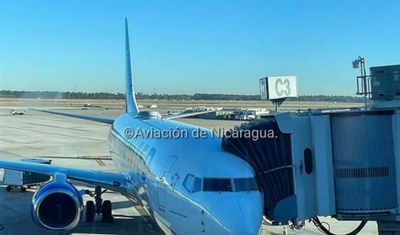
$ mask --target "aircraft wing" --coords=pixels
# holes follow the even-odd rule
[[[101,117],[86,115],[77,114],[69,113],[62,112],[49,110],[45,109],[41,109],[31,108],[31,110],[32,110],[49,113],[59,115],[72,117],[87,120],[104,123],[109,124],[113,124],[114,120],[115,119],[109,118]]]
[[[194,112],[178,114],[176,115],[163,115],[162,118],[163,119],[169,120],[172,119],[188,117],[204,114],[212,112],[214,112],[217,110],[208,110],[206,111]]]
[[[98,122],[109,124],[113,124],[114,120],[115,119],[102,117],[95,116],[85,115],[70,113],[55,111],[50,110],[46,109],[41,109],[31,108],[31,110],[32,110],[49,113],[58,115],[71,117]],[[215,112],[215,110],[208,110],[206,111],[194,112],[178,114],[176,115],[163,115],[162,118],[163,119],[167,120],[181,118],[194,116],[208,113],[213,112]]]
[[[74,168],[52,165],[27,162],[22,161],[0,160],[0,168],[21,171],[38,173],[53,176],[58,173],[64,174],[68,179],[70,179],[90,184],[98,186],[122,193],[126,194],[128,186],[127,185],[126,179],[122,173],[117,173],[100,171]]]

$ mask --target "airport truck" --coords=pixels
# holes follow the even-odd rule
[[[20,188],[21,192],[26,192],[26,188],[29,188],[34,186],[38,186],[42,184],[50,179],[50,177],[46,175],[28,172],[19,171],[7,169],[5,169],[3,175],[3,185],[7,185],[6,190],[8,192],[15,188]],[[22,159],[22,161],[38,163],[39,164],[51,164],[51,160],[46,159],[42,159],[34,158],[32,159]]]
[[[241,111],[241,113],[239,115],[239,120],[252,120],[256,119],[256,114],[255,110],[244,110],[246,111]]]
[[[10,114],[13,115],[24,115],[25,113],[25,111],[14,109],[12,110],[11,110]]]

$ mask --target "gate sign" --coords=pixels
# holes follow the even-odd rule
[[[298,97],[298,94],[297,89],[298,91],[297,77],[295,76],[277,76],[273,77],[270,77],[260,78],[259,83],[261,99],[267,99],[269,100],[285,98],[290,97]]]

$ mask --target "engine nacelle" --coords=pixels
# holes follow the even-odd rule
[[[55,180],[48,183],[39,188],[37,192],[33,195],[32,204],[32,217],[35,222],[36,223],[48,229],[55,230],[70,230],[76,227],[79,223],[82,217],[83,211],[83,202],[82,197],[76,188],[70,184],[66,182],[66,178],[65,175],[56,175]]]

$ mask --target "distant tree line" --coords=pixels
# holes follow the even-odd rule
[[[5,98],[24,98],[41,99],[39,98],[48,99],[124,99],[124,94],[122,93],[93,92],[91,93],[85,92],[65,92],[45,91],[20,91],[0,90],[0,97]]]
[[[92,93],[86,92],[65,92],[43,91],[22,91],[0,90],[0,98],[24,98],[41,99],[39,98],[48,99],[124,99],[124,93],[93,92]],[[249,95],[227,94],[218,94],[196,93],[192,95],[182,94],[145,94],[139,91],[136,95],[137,99],[142,100],[221,100],[244,101],[253,101],[260,100],[260,95]],[[336,102],[364,102],[363,97],[324,95],[304,95],[297,98],[288,98],[289,101],[313,101]]]

